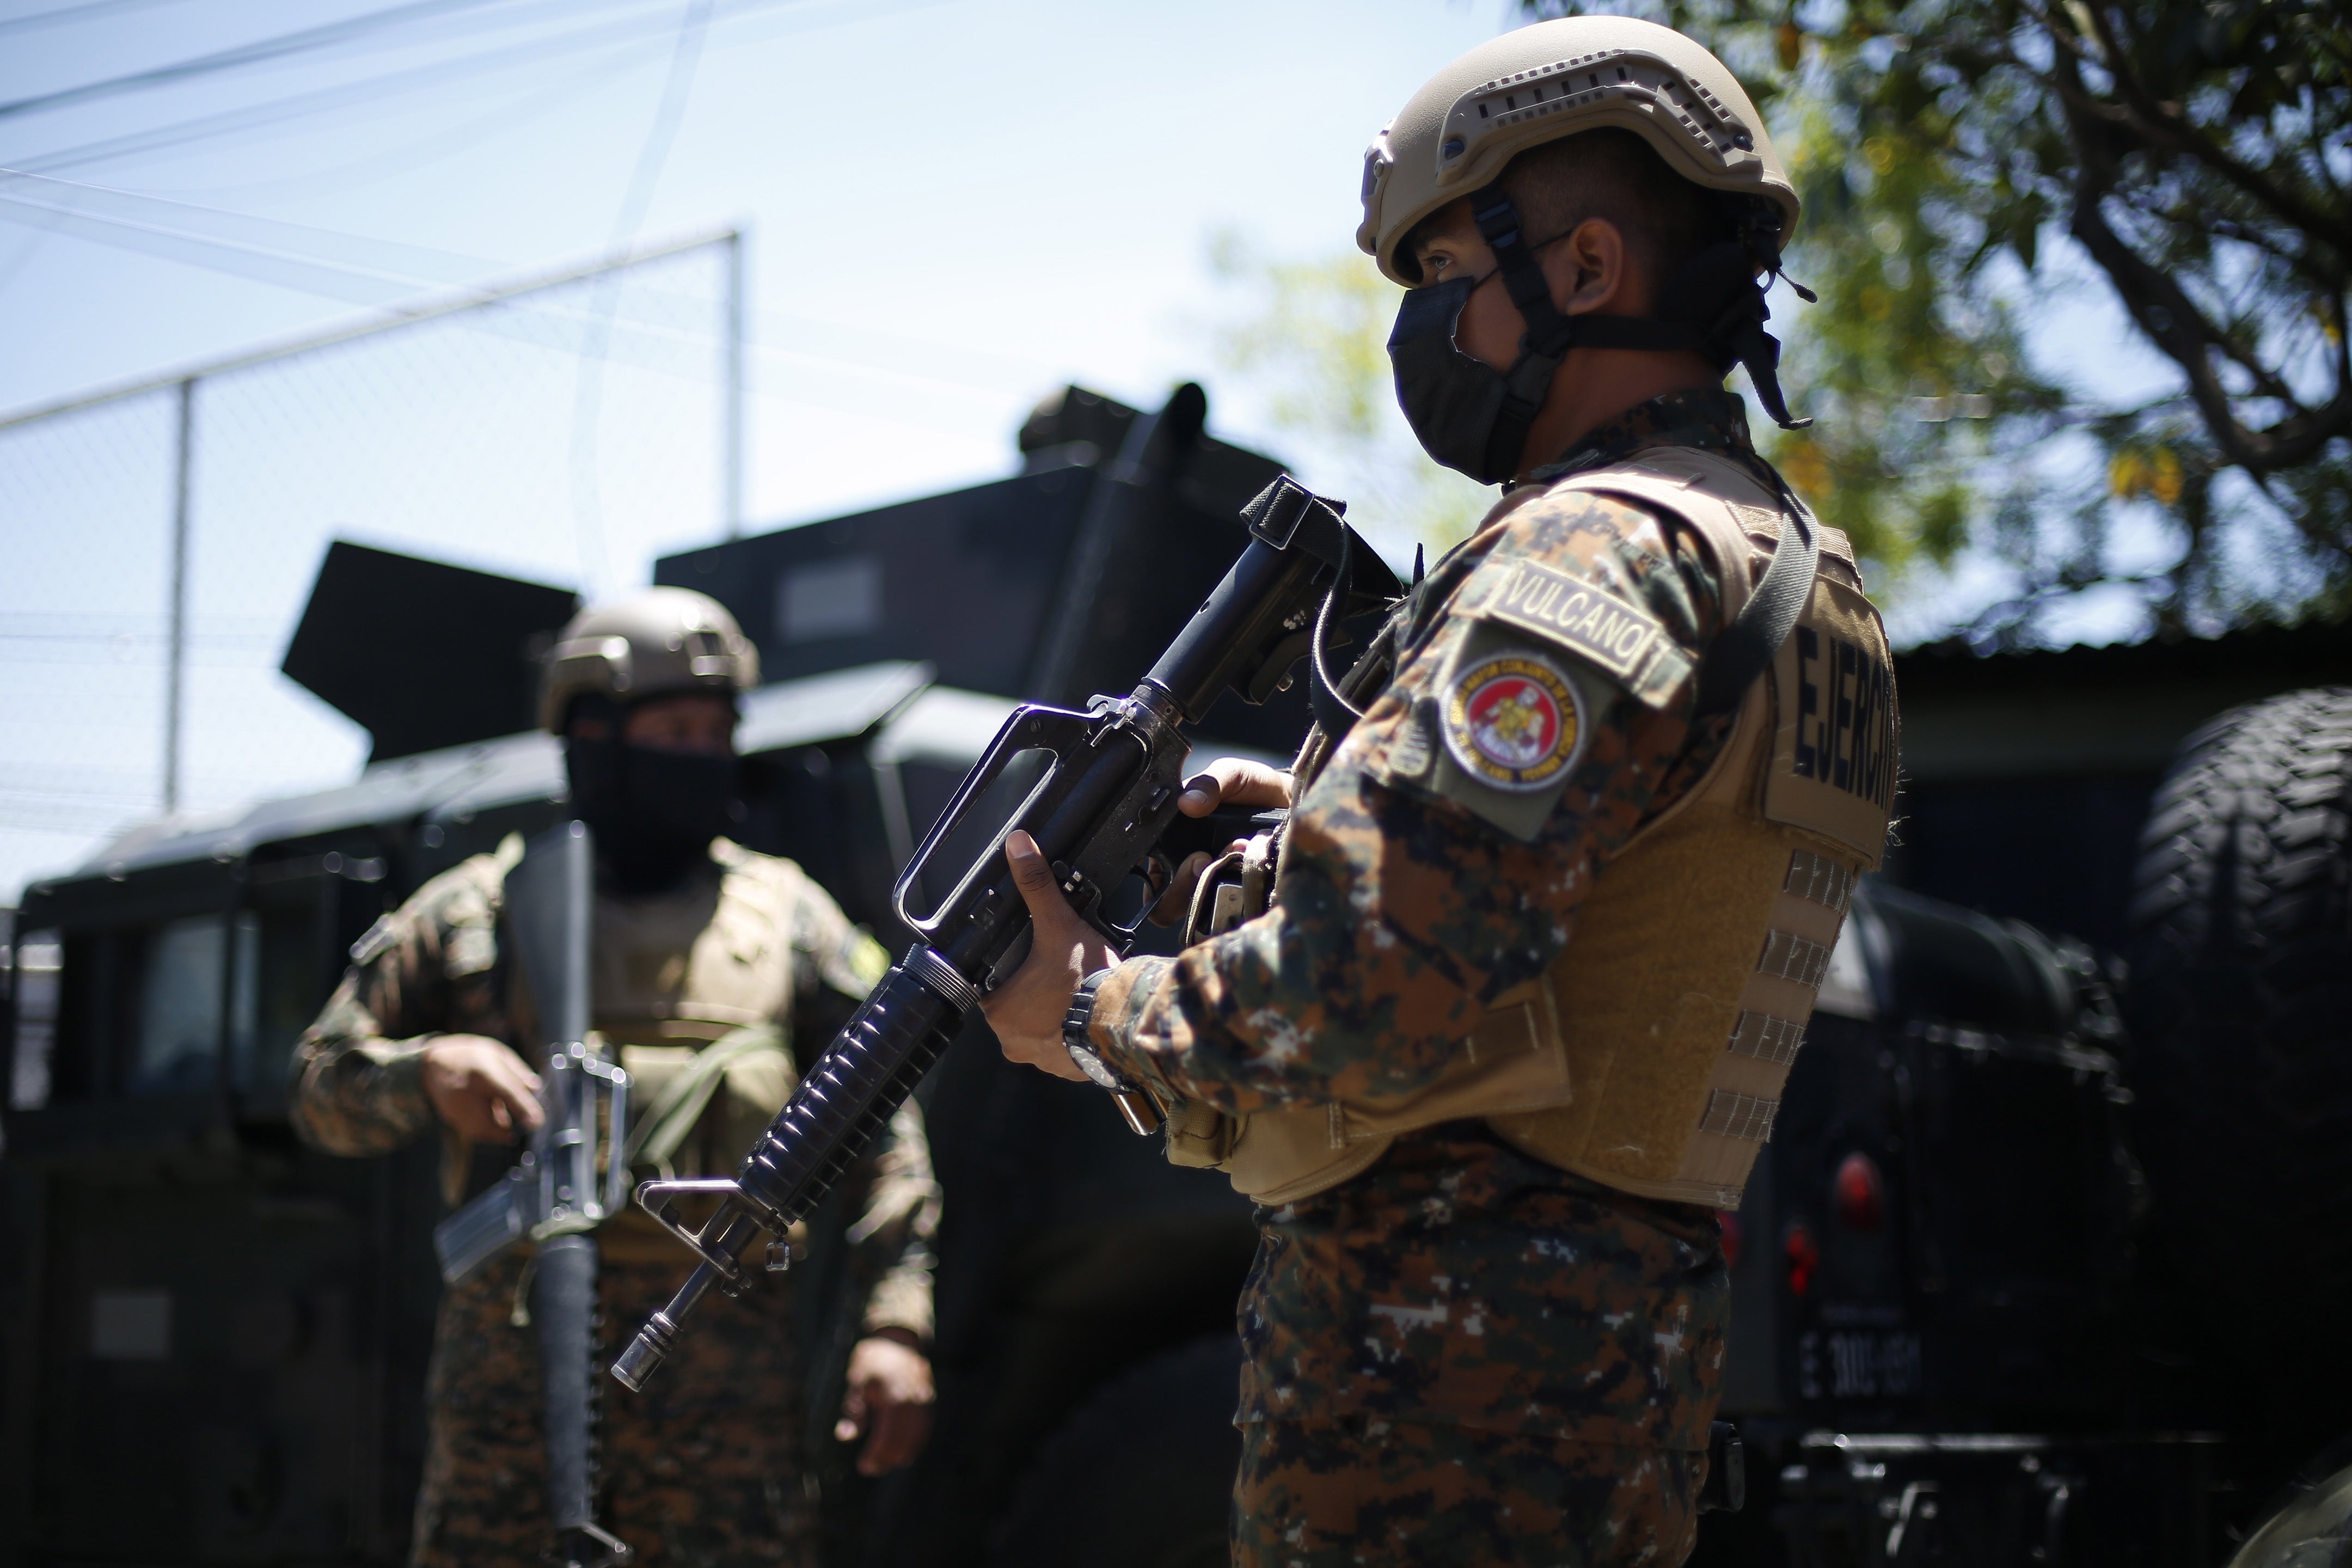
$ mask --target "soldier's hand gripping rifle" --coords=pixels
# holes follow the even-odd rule
[[[1136,897],[1132,921],[1108,905],[1131,877],[1156,859],[1163,878],[1183,857],[1163,840],[1176,822],[1188,746],[1179,725],[1198,721],[1228,687],[1261,702],[1281,684],[1322,624],[1397,593],[1395,577],[1349,530],[1336,510],[1285,478],[1264,489],[1242,512],[1250,540],[1238,560],[1130,696],[1097,699],[1085,712],[1029,704],[1015,709],[908,864],[896,887],[897,911],[919,939],[886,975],[813,1067],[730,1180],[647,1181],[636,1200],[702,1259],[671,1302],[649,1321],[612,1368],[619,1382],[638,1390],[675,1344],[686,1316],[712,1287],[739,1295],[754,1283],[745,1250],[764,1233],[766,1269],[779,1272],[789,1260],[788,1227],[809,1213],[877,1135],[939,1055],[984,987],[1012,973],[1025,954],[1032,923],[1002,850],[1006,833],[1020,827],[1033,836],[1078,911],[1124,952],[1152,900]],[[1045,772],[972,865],[934,868],[932,859],[1020,756],[1044,752]],[[717,1211],[697,1230],[679,1222],[671,1200],[688,1193],[719,1196]],[[912,906],[924,877],[952,874],[952,890],[928,913]],[[1120,1109],[1141,1131],[1158,1118],[1150,1106],[1124,1100]]]
[[[504,916],[514,956],[537,1015],[542,1042],[542,1124],[508,1175],[436,1227],[435,1241],[446,1281],[456,1285],[518,1240],[535,1242],[528,1305],[539,1336],[544,1387],[549,1508],[558,1568],[595,1568],[629,1562],[633,1550],[600,1527],[594,1519],[599,1384],[594,1374],[598,1248],[592,1231],[625,1202],[629,1080],[625,1070],[605,1059],[588,1037],[591,1014],[590,935],[593,889],[593,842],[584,823],[562,823],[533,840],[505,881]]]

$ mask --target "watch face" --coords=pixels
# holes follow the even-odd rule
[[[1093,1082],[1105,1089],[1118,1092],[1127,1088],[1110,1071],[1095,1052],[1084,1046],[1071,1043],[1066,1047],[1072,1059]]]

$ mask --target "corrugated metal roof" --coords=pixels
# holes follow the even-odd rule
[[[2247,629],[2218,637],[1977,653],[1963,646],[1939,645],[1896,655],[1904,774],[1910,784],[2159,773],[2182,741],[2210,718],[2241,704],[2306,687],[2352,682],[2352,625]]]
[[[1895,661],[1906,700],[1914,690],[2033,689],[2053,685],[2104,686],[2231,678],[2280,672],[2307,685],[2352,678],[2352,622],[2251,627],[2211,637],[2154,637],[2137,642],[1978,652],[1954,638],[1898,652]]]

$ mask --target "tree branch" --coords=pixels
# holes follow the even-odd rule
[[[2159,101],[2138,79],[2105,5],[2084,5],[2108,58],[2094,59],[2040,7],[2028,7],[2058,46],[2082,62],[2095,65],[2112,79],[2127,103],[2114,105],[2084,91],[2078,79],[2060,85],[2060,90],[2081,98],[2084,110],[2112,126],[2136,133],[2144,142],[2197,160],[2298,228],[2326,240],[2343,259],[2352,260],[2352,225],[2326,213],[2239,160],[2185,121],[2177,108]]]
[[[2210,352],[2216,349],[2265,380],[2269,373],[2250,363],[2244,351],[2210,321],[2171,274],[2147,262],[2113,230],[2102,207],[2117,182],[2114,163],[2094,136],[2074,137],[2080,154],[2070,231],[2110,277],[2137,325],[2183,370],[2189,392],[2225,459],[2256,476],[2311,460],[2323,453],[2328,441],[2352,429],[2352,382],[2338,374],[2335,397],[2320,410],[2308,409],[2291,397],[2278,397],[2295,412],[2263,430],[2251,429],[2237,417],[2233,399],[2215,372]],[[2071,104],[2081,98],[2081,83],[2065,82],[2061,102]],[[2071,76],[2074,61],[2062,58],[2054,76]]]
[[[2322,455],[2329,440],[2352,432],[2352,387],[2339,364],[2336,395],[2319,409],[2307,409],[2292,398],[2272,394],[2296,412],[2264,429],[2250,428],[2237,418],[2231,395],[2214,373],[2209,350],[2219,349],[2235,363],[2247,363],[2226,335],[2216,331],[2168,273],[2149,265],[2112,231],[2099,207],[2099,192],[2084,181],[2069,230],[2110,277],[2137,324],[2187,374],[2189,393],[2227,461],[2257,475],[2309,462]]]

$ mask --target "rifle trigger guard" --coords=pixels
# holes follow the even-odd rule
[[[748,1289],[752,1283],[738,1260],[721,1255],[705,1245],[702,1233],[689,1231],[677,1222],[668,1201],[674,1196],[692,1194],[741,1199],[740,1185],[731,1178],[698,1178],[691,1179],[649,1179],[640,1184],[635,1191],[635,1201],[662,1226],[720,1275],[731,1295]]]

